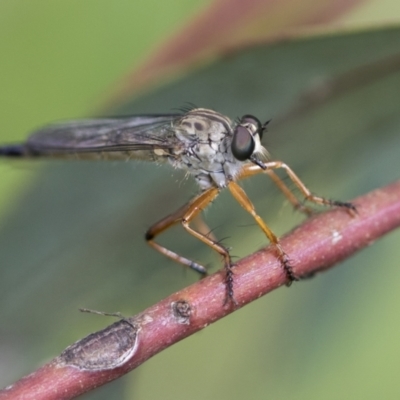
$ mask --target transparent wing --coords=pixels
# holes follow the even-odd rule
[[[36,155],[97,152],[142,151],[161,149],[166,150],[178,147],[182,144],[176,137],[172,128],[175,120],[180,117],[180,114],[169,114],[167,115],[146,115],[122,118],[113,118],[72,121],[51,125],[36,132],[29,137],[26,143],[26,148],[29,153]]]

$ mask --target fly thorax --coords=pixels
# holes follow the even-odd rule
[[[202,109],[194,109],[181,118],[174,127],[176,137],[183,143],[184,151],[180,158],[180,165],[174,166],[188,170],[196,179],[201,187],[216,185],[220,187],[226,185],[224,166],[226,160],[227,150],[226,140],[231,136],[231,124],[230,120],[220,114]]]

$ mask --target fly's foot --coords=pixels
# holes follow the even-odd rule
[[[283,263],[282,263],[284,271],[286,275],[287,279],[286,286],[289,287],[291,286],[294,281],[298,281],[300,279],[294,274],[292,266],[288,263],[290,262],[285,262]]]
[[[224,303],[224,306],[231,302],[235,308],[238,304],[234,296],[234,274],[233,269],[234,265],[231,264],[230,259],[229,262],[225,264],[225,277],[226,295]]]
[[[278,258],[282,266],[285,273],[287,279],[286,284],[287,288],[288,286],[289,288],[294,281],[298,281],[299,279],[295,274],[293,270],[293,268],[290,262],[288,255],[282,250],[280,246],[278,246],[278,249],[280,253]]]
[[[322,197],[318,197],[314,195],[310,194],[309,196],[306,196],[306,200],[312,201],[318,204],[324,205],[332,207],[338,207],[346,209],[351,215],[353,215],[357,214],[357,210],[355,205],[354,204],[350,202],[346,202],[335,200],[327,199]]]
[[[352,203],[348,202],[336,201],[331,201],[331,205],[347,209],[350,213],[350,214],[354,215],[357,214],[357,210],[356,206]]]

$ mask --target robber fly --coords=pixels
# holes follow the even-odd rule
[[[283,169],[305,199],[321,205],[341,207],[350,210],[355,210],[354,204],[346,202],[334,201],[313,195],[292,170],[282,161],[268,161],[268,152],[260,143],[268,123],[263,124],[253,115],[245,115],[236,122],[219,113],[205,108],[195,108],[179,114],[157,115],[141,115],[123,118],[78,120],[48,126],[32,134],[24,144],[0,146],[0,156],[13,157],[69,157],[87,159],[140,159],[170,164],[175,168],[184,170],[194,177],[200,188],[200,193],[185,205],[149,228],[145,236],[147,243],[162,254],[198,272],[204,277],[208,272],[205,267],[162,246],[155,241],[156,237],[171,226],[179,223],[192,235],[213,249],[223,257],[224,262],[227,299],[235,304],[234,293],[233,265],[228,249],[208,235],[192,228],[190,223],[197,216],[214,200],[223,189],[227,188],[243,208],[251,215],[272,244],[285,273],[288,284],[298,279],[277,237],[256,212],[252,203],[237,181],[261,173],[267,174],[295,207],[306,214],[310,213],[310,209],[304,206],[275,172],[276,169]]]

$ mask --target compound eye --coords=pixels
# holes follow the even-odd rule
[[[259,136],[261,140],[265,129],[264,127],[259,120],[255,117],[251,115],[245,115],[241,118],[240,123],[241,125],[245,125],[252,126],[254,130],[253,134],[254,133],[258,133]]]
[[[236,159],[240,161],[244,161],[250,158],[254,151],[255,147],[255,143],[251,133],[247,127],[240,125],[238,125],[235,129],[231,146],[232,153]]]

